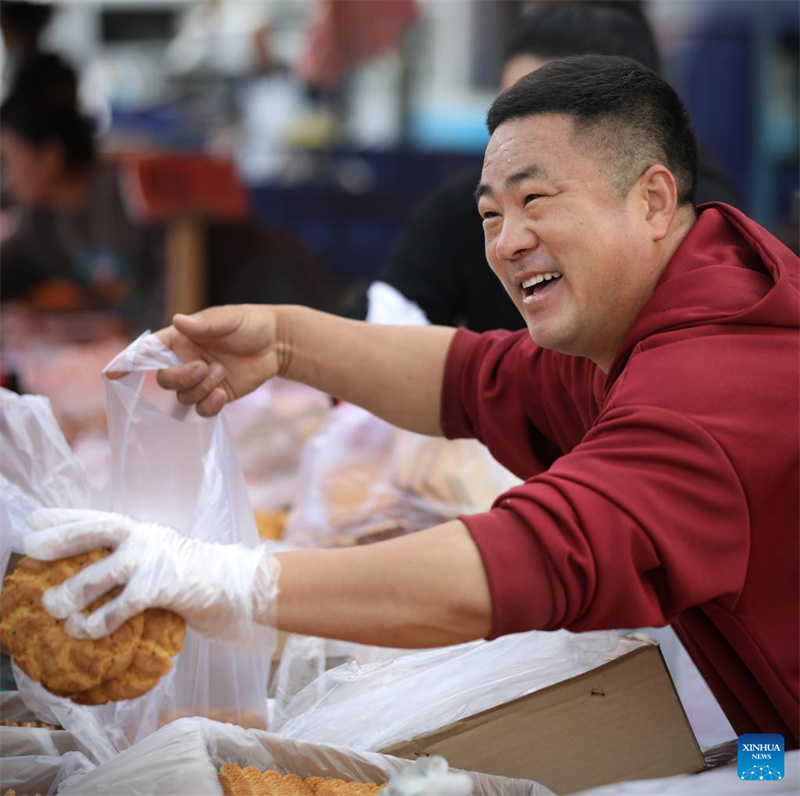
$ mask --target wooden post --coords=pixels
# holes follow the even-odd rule
[[[207,300],[207,284],[205,238],[205,226],[200,218],[192,216],[172,218],[167,224],[166,256],[166,299],[167,319],[171,319],[176,312],[190,314],[204,308]]]

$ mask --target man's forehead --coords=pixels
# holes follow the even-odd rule
[[[487,195],[491,195],[497,190],[501,188],[508,190],[529,179],[541,179],[550,181],[549,174],[543,165],[535,162],[532,162],[526,165],[522,165],[500,180],[500,185],[494,184],[490,175],[486,175],[485,167],[480,181],[474,193],[476,201],[482,196]]]
[[[480,183],[475,193],[476,199],[483,195],[511,187],[528,178],[542,179],[554,184],[560,182],[577,169],[581,171],[594,159],[575,139],[575,121],[572,116],[565,114],[544,113],[531,116],[514,118],[501,123],[494,132],[486,148]]]

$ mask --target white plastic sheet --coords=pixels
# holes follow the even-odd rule
[[[283,736],[320,743],[340,743],[354,749],[376,751],[434,730],[463,718],[586,672],[636,648],[646,642],[623,637],[614,632],[596,632],[576,634],[561,630],[553,632],[530,632],[506,636],[489,642],[481,641],[417,653],[361,666],[353,662],[327,671],[295,696],[284,709],[282,719],[271,728]]]
[[[168,726],[110,761],[96,768],[60,792],[63,796],[141,796],[188,794],[195,796],[223,796],[217,777],[217,769],[226,762],[234,762],[241,766],[253,765],[261,770],[274,769],[282,773],[294,773],[302,777],[318,776],[377,783],[383,783],[411,765],[410,761],[384,755],[356,752],[337,745],[320,745],[286,739],[274,734],[198,719],[185,719]],[[538,783],[470,772],[473,796],[551,796],[551,791]]]
[[[29,794],[40,793],[51,796],[71,782],[75,782],[95,766],[82,752],[72,751],[60,756],[30,755],[22,756],[4,756],[0,762],[0,791],[5,793],[7,789],[14,789],[20,794]]]

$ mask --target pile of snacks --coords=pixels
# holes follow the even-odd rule
[[[232,762],[222,766],[219,771],[219,780],[223,789],[224,796],[306,796],[373,796],[379,793],[382,787],[374,784],[319,777],[308,777],[304,779],[294,774],[283,775],[273,770],[262,772],[253,766],[242,768]]]

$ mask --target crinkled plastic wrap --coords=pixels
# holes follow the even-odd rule
[[[57,789],[72,778],[81,776],[95,766],[80,750],[71,734],[63,730],[51,730],[45,727],[0,726],[0,794],[13,787],[19,794],[36,793],[55,794]],[[2,692],[0,696],[0,717],[11,722],[25,722],[38,721],[36,717],[24,703],[17,692]]]
[[[275,734],[216,723],[202,719],[184,719],[166,727],[110,761],[98,767],[60,792],[63,796],[151,796],[155,794],[191,794],[195,796],[223,796],[217,777],[218,768],[225,763],[234,762],[241,766],[253,765],[261,770],[272,769],[301,776],[337,777],[347,780],[382,783],[411,765],[411,761],[373,753],[353,752],[341,746],[313,744],[285,739]],[[473,796],[551,796],[551,790],[534,782],[473,773],[468,773],[473,782]]]
[[[487,449],[475,440],[450,440],[429,437],[397,428],[355,405],[341,404],[330,412],[315,435],[306,444],[301,454],[299,488],[283,534],[284,541],[297,546],[333,547],[367,543],[431,527],[464,514],[488,511],[497,495],[517,484],[519,480],[492,458]]]
[[[94,765],[82,752],[72,751],[60,756],[33,755],[29,756],[4,756],[0,762],[0,792],[5,793],[7,789],[14,789],[20,794],[29,794],[40,793],[51,796],[83,778],[86,773],[94,769]]]
[[[0,387],[0,515],[0,525],[2,529],[0,553],[1,572],[5,573],[10,552],[23,553],[22,538],[28,531],[25,519],[29,512],[41,506],[60,506],[68,508],[81,508],[91,505],[93,497],[81,464],[70,448],[53,414],[49,400],[41,396],[21,396]]]
[[[382,647],[294,634],[289,634],[270,682],[270,726],[277,726],[286,719],[286,712],[295,696],[313,681],[324,690],[325,684],[321,676],[325,671],[352,661],[362,665],[396,658],[403,655],[416,654],[418,650]]]
[[[106,381],[109,432],[111,445],[110,505],[94,505],[81,468],[54,423],[37,400],[4,394],[3,417],[14,421],[3,425],[3,450],[15,449],[14,490],[4,490],[0,502],[10,525],[13,548],[22,553],[19,541],[28,529],[23,519],[31,509],[43,506],[106,509],[171,526],[202,540],[256,546],[260,543],[241,471],[223,419],[203,420],[192,410],[181,408],[168,393],[174,412],[156,406],[142,394],[147,373],[176,364],[180,360],[152,335],[143,335],[112,361],[106,370],[128,373],[122,379]],[[154,689],[138,699],[92,707],[75,705],[68,700],[56,697],[15,669],[19,690],[28,705],[44,721],[61,724],[86,747],[95,761],[104,761],[170,721],[183,716],[206,716],[256,727],[266,727],[266,685],[277,634],[272,632],[266,649],[251,654],[208,641],[187,629],[185,645],[168,674]]]
[[[520,482],[494,459],[485,447],[475,440],[449,440],[429,437],[396,428],[357,406],[342,404],[331,411],[314,437],[304,447],[300,462],[300,486],[282,538],[292,545],[324,547],[366,543],[424,529],[465,514],[489,510],[495,497]],[[389,284],[377,281],[368,288],[368,323],[413,326],[429,324],[423,311]]]
[[[608,631],[576,634],[561,630],[553,632],[535,631],[426,651],[361,666],[353,662],[327,671],[295,696],[283,710],[280,721],[273,723],[272,729],[283,736],[320,743],[339,743],[353,749],[375,751],[437,729],[458,720],[586,672],[646,643]]]

